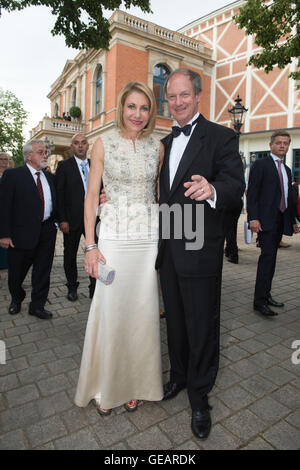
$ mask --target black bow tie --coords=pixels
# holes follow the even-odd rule
[[[188,124],[183,127],[175,126],[172,127],[172,133],[175,138],[179,136],[182,131],[185,136],[189,136],[191,134],[192,128],[198,121],[200,117],[200,115],[199,115],[196,120],[193,121],[192,124]]]

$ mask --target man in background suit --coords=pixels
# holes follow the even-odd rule
[[[1,247],[8,248],[8,284],[11,297],[11,303],[9,307],[9,313],[13,315],[19,313],[21,309],[21,304],[26,295],[22,285],[30,267],[32,266],[32,283],[31,302],[29,306],[29,314],[34,315],[42,319],[52,319],[52,314],[44,309],[50,287],[50,274],[53,260],[57,230],[55,223],[55,189],[51,174],[43,171],[47,164],[47,152],[43,141],[35,140],[24,146],[23,153],[26,164],[20,167],[6,170],[3,174],[0,185],[1,214],[0,243]]]
[[[239,202],[238,200],[236,207],[231,211],[227,212],[226,219],[226,223],[227,227],[226,231],[225,240],[226,242],[224,252],[227,259],[230,263],[238,264],[239,260],[238,248],[237,241],[237,235],[238,221],[242,210],[243,204],[242,198]]]
[[[71,143],[71,150],[73,154],[71,158],[59,162],[56,173],[56,183],[58,215],[59,226],[64,238],[64,268],[67,281],[68,293],[67,298],[71,301],[77,301],[77,290],[79,283],[77,280],[78,276],[77,267],[77,254],[81,236],[84,232],[84,201],[88,185],[89,163],[87,156],[89,145],[84,134],[79,133],[73,136]],[[90,278],[89,295],[92,299],[95,287],[95,279]]]
[[[204,439],[208,437],[211,427],[210,408],[208,402],[208,395],[214,384],[218,369],[219,357],[220,301],[222,265],[224,245],[224,215],[226,210],[231,210],[242,196],[245,187],[242,163],[238,151],[237,137],[234,131],[206,120],[198,111],[201,94],[201,78],[197,73],[187,69],[178,69],[169,76],[166,83],[166,92],[170,111],[180,127],[175,126],[172,133],[162,140],[164,147],[164,158],[160,176],[160,205],[181,207],[185,219],[185,211],[191,214],[188,218],[190,232],[202,227],[204,231],[204,241],[202,249],[196,246],[187,248],[187,243],[192,241],[185,234],[185,220],[182,222],[183,236],[177,239],[175,235],[176,229],[175,222],[171,223],[170,239],[160,238],[156,267],[160,269],[160,277],[167,324],[168,344],[171,367],[170,382],[165,385],[164,400],[175,397],[186,386],[192,410],[192,431],[197,438]],[[204,221],[196,217],[200,205],[204,213]]]
[[[271,156],[255,161],[250,170],[247,196],[247,207],[249,227],[252,231],[258,234],[258,240],[261,253],[258,263],[254,297],[254,309],[258,311],[265,316],[275,316],[278,312],[271,311],[270,306],[283,308],[284,304],[274,300],[271,295],[271,289],[276,263],[277,251],[282,234],[291,235],[299,231],[294,214],[291,181],[291,171],[283,162],[289,147],[291,139],[289,134],[284,131],[279,131],[272,134],[270,144]]]

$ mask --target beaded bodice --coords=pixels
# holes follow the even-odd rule
[[[156,203],[156,188],[159,160],[159,140],[152,136],[139,139],[134,142],[130,139],[126,139],[121,136],[118,130],[115,129],[101,137],[104,145],[104,160],[103,183],[107,198],[107,201],[101,209],[101,233],[107,238],[114,238],[114,233],[119,238],[147,238],[157,232],[158,226],[158,207]]]

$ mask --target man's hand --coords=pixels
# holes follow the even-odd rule
[[[297,224],[293,224],[293,228],[294,234],[300,233],[300,228]]]
[[[70,230],[69,227],[69,223],[67,222],[61,222],[59,225],[60,230],[65,234],[69,234]]]
[[[0,245],[1,247],[6,249],[10,247],[13,248],[14,248],[14,245],[11,238],[4,238],[0,239]]]
[[[106,193],[104,189],[103,190],[102,188],[101,193],[99,198],[100,206],[104,205],[107,201]]]
[[[262,231],[261,225],[259,221],[260,220],[252,220],[254,221],[250,221],[249,226],[250,230],[253,232],[257,233],[261,231]]]
[[[185,192],[185,196],[198,201],[202,201],[208,199],[214,199],[214,195],[215,193],[214,189],[210,183],[203,177],[199,175],[193,175],[191,178],[192,181],[184,183],[184,187],[189,189]]]

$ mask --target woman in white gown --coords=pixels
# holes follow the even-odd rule
[[[108,415],[112,409],[123,404],[128,411],[134,411],[137,407],[138,400],[159,401],[163,396],[160,343],[158,285],[155,268],[158,234],[158,207],[156,203],[156,186],[160,161],[160,141],[151,135],[155,125],[155,99],[152,91],[142,82],[131,82],[125,86],[118,99],[117,114],[118,128],[109,131],[96,141],[92,150],[88,192],[85,201],[85,221],[86,243],[85,267],[89,275],[98,278],[98,261],[105,262],[115,270],[115,278],[111,285],[106,285],[98,280],[89,315],[86,331],[79,378],[75,399],[76,406],[85,407],[93,399],[99,414]],[[102,178],[107,200],[102,208],[98,248],[94,240],[94,229]]]

